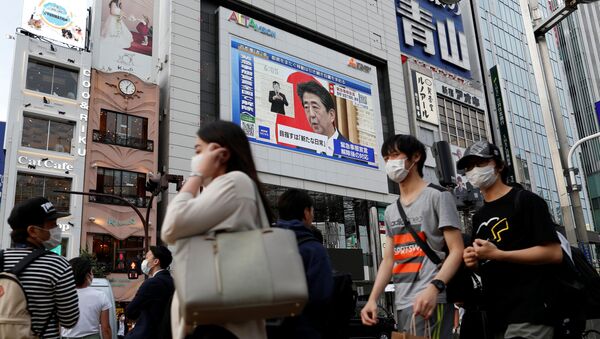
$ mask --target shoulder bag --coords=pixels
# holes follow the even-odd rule
[[[294,231],[270,227],[258,190],[255,185],[256,204],[258,211],[258,229],[248,231],[226,232],[189,237],[177,240],[174,255],[174,280],[180,304],[180,312],[188,325],[219,324],[230,322],[240,322],[259,319],[292,316],[300,314],[308,298],[308,291],[305,274]]]

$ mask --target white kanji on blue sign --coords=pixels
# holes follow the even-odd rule
[[[400,47],[402,52],[463,77],[467,79],[471,77],[470,71],[471,67],[468,52],[467,40],[465,35],[461,16],[458,5],[444,5],[436,0],[396,0],[396,8],[398,24],[400,35]]]

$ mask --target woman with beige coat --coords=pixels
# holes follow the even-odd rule
[[[220,231],[236,232],[261,228],[256,223],[259,213],[255,190],[257,186],[263,206],[268,206],[264,193],[260,190],[261,184],[258,178],[248,139],[240,127],[230,122],[217,121],[207,125],[199,130],[195,146],[196,155],[192,159],[192,173],[175,198],[169,202],[166,215],[162,226],[161,237],[166,243],[173,244],[179,239]],[[179,313],[179,302],[176,291],[171,309],[173,338],[183,338],[190,333],[192,338],[266,338],[265,321],[259,320],[236,322],[234,318],[229,323],[199,326],[195,329],[185,323]],[[272,215],[268,207],[264,209],[271,221]],[[200,272],[204,269],[198,266]]]

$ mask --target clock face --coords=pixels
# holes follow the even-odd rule
[[[134,83],[130,80],[126,79],[119,81],[119,88],[122,93],[126,95],[131,95],[135,93],[136,92],[136,88]]]

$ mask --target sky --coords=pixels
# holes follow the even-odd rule
[[[15,30],[20,24],[22,9],[22,1],[7,1],[2,5],[3,18],[0,22],[0,108],[0,121],[6,121],[8,111],[8,107],[10,95],[10,90],[12,79],[12,75],[14,54],[15,40],[10,39],[6,36],[10,35],[14,36]]]

